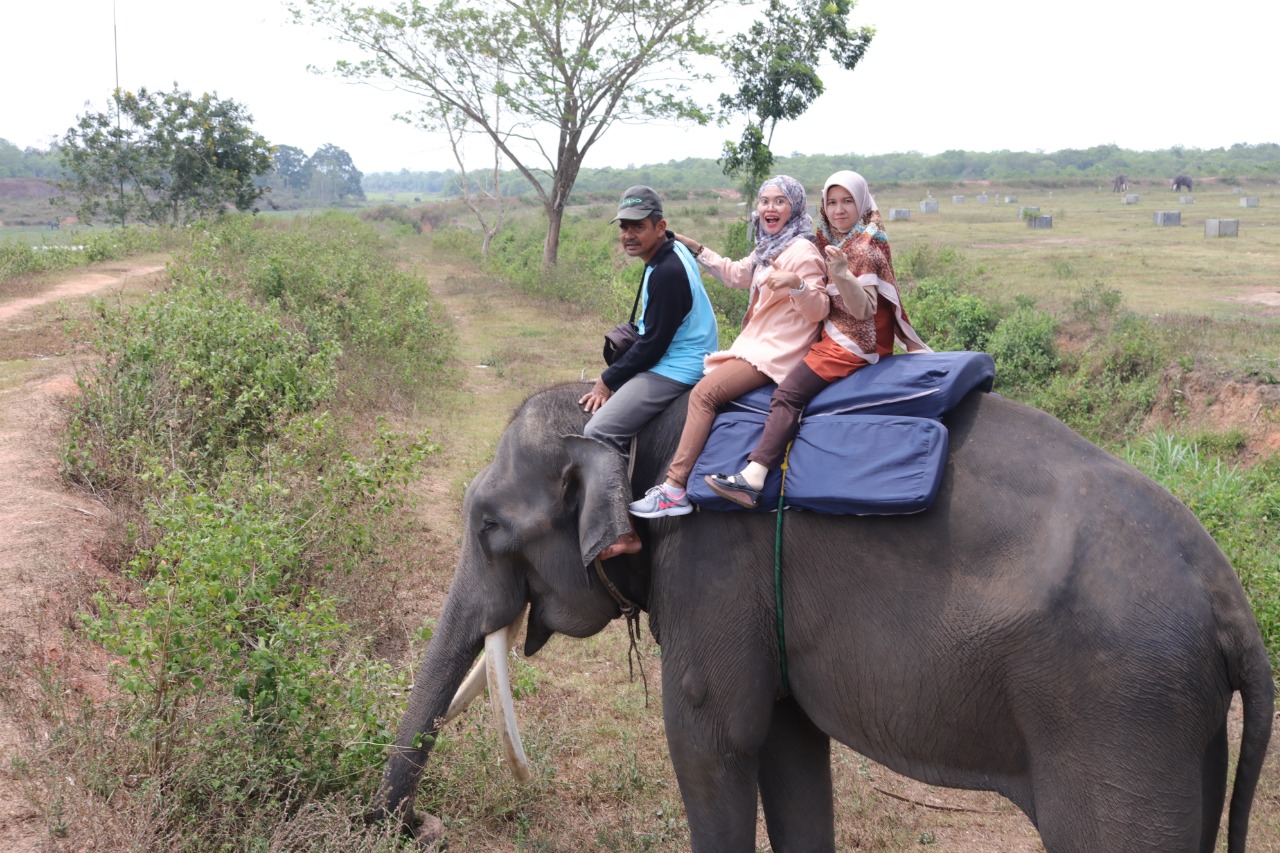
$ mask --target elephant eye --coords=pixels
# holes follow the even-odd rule
[[[486,518],[482,520],[481,532],[484,533],[490,532],[500,527],[497,521],[491,518]]]

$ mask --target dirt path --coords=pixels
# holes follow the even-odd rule
[[[75,393],[75,358],[60,330],[64,321],[82,310],[87,296],[123,293],[126,288],[147,286],[164,267],[149,263],[107,265],[66,273],[35,288],[35,294],[9,299],[0,289],[0,339],[4,339],[4,360],[0,362],[0,533],[0,606],[0,851],[36,851],[50,835],[45,816],[32,802],[44,798],[12,771],[26,760],[25,747],[46,735],[42,720],[30,712],[49,698],[40,696],[45,674],[57,674],[71,691],[95,696],[103,689],[101,661],[94,661],[85,650],[69,656],[69,620],[103,573],[92,552],[109,521],[107,509],[84,493],[65,488],[56,464],[66,398]]]

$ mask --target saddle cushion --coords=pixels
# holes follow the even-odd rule
[[[903,514],[923,511],[932,505],[942,479],[948,441],[947,429],[937,420],[884,415],[842,414],[804,420],[789,454],[784,509],[804,509],[831,514]],[[688,483],[690,501],[705,509],[742,510],[740,506],[713,493],[703,477],[715,473],[736,473],[746,465],[746,457],[762,435],[765,415],[753,412],[726,412],[718,416],[710,437]],[[770,471],[756,511],[777,511],[783,482],[781,470]]]

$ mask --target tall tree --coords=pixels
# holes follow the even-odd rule
[[[739,90],[719,96],[725,114],[746,114],[747,123],[739,142],[726,141],[721,161],[725,174],[739,180],[749,198],[771,170],[774,158],[769,146],[778,122],[798,118],[825,90],[816,68],[826,54],[847,70],[852,70],[863,57],[876,31],[871,27],[851,28],[847,20],[857,0],[793,0],[793,5],[781,0],[770,0],[764,18],[753,23],[747,32],[732,38],[725,50],[725,59]],[[864,99],[874,104],[873,92]]]
[[[344,202],[349,199],[363,200],[365,196],[362,186],[363,174],[356,168],[352,159],[347,151],[329,142],[315,150],[304,166],[305,183],[308,193],[312,198],[328,202]]]
[[[228,205],[248,211],[266,190],[253,180],[272,171],[270,144],[250,128],[251,117],[240,104],[206,93],[196,99],[176,86],[171,93],[154,93],[144,88],[135,93],[116,89],[107,112],[85,114],[67,132],[58,151],[69,177],[60,186],[79,200],[78,216],[87,222],[101,213],[123,222],[131,218],[153,224],[178,224],[225,210]]]
[[[295,193],[299,193],[306,187],[306,168],[308,157],[302,149],[287,145],[277,145],[273,150],[274,182],[278,188],[288,190]]]
[[[543,266],[555,264],[563,213],[585,155],[614,123],[669,118],[706,123],[709,113],[688,95],[687,84],[698,77],[692,65],[696,56],[714,54],[714,46],[698,25],[712,9],[732,0],[675,0],[665,3],[637,0],[401,0],[386,10],[355,6],[349,0],[289,0],[296,19],[327,27],[338,40],[356,46],[366,58],[336,63],[334,72],[350,79],[383,79],[421,99],[422,108],[415,118],[432,127],[445,111],[454,110],[489,139],[533,187],[548,217]],[[506,124],[499,129],[494,95]]]

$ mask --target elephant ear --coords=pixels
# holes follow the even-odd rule
[[[626,470],[626,458],[608,445],[593,438],[572,434],[563,436],[570,461],[565,477],[576,488],[579,544],[583,566],[591,564],[602,550],[631,529],[627,508],[631,492]]]

